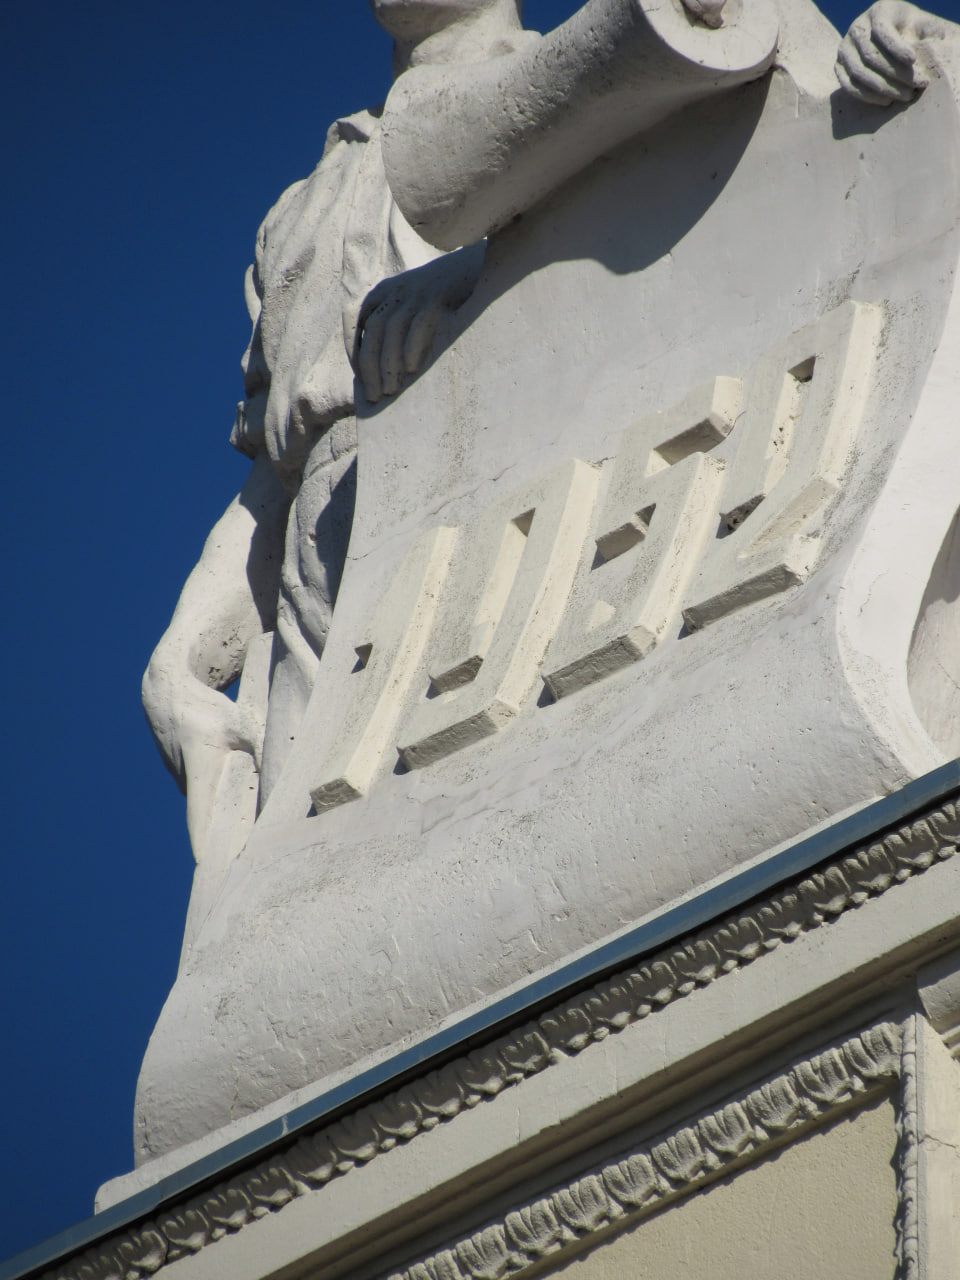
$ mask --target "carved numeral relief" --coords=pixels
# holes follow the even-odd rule
[[[654,414],[627,430],[616,460],[601,471],[579,460],[566,461],[543,478],[501,499],[464,530],[436,529],[413,547],[358,646],[357,696],[312,800],[318,812],[362,795],[394,750],[408,769],[420,768],[496,732],[513,718],[543,680],[559,699],[642,658],[684,621],[691,631],[802,582],[817,558],[824,509],[840,487],[870,394],[883,320],[881,308],[848,302],[793,336],[763,359],[747,381],[722,376],[694,390],[670,412]]]
[[[391,747],[411,682],[418,669],[433,626],[438,597],[452,557],[457,537],[457,530],[443,527],[429,531],[414,544],[376,609],[362,641],[356,648],[358,666],[347,678],[358,682],[355,698],[319,784],[310,793],[317,813],[359,797],[367,790],[386,751]]]
[[[432,694],[416,707],[403,732],[399,753],[407,768],[418,768],[499,730],[516,712],[537,683],[544,652],[559,623],[585,543],[598,483],[598,471],[576,459],[564,463],[542,480],[500,501],[484,514],[474,536],[464,542],[459,564],[454,568],[438,622],[438,639],[428,668]]]
[[[672,412],[653,415],[625,433],[595,527],[595,556],[583,558],[571,598],[545,662],[544,678],[553,695],[559,698],[640,659],[659,642],[671,621],[678,618],[681,597],[709,534],[715,530],[723,466],[702,451],[722,441],[737,421],[742,387],[737,379],[719,378],[695,390]]]
[[[802,582],[811,572],[819,546],[815,521],[839,487],[867,403],[882,325],[881,308],[848,302],[795,335],[760,362],[751,379],[739,446],[724,487],[720,518],[728,536],[717,538],[705,555],[682,613],[689,629],[697,629],[733,611]]]

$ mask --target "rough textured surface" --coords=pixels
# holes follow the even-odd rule
[[[956,508],[952,418],[960,327],[950,283],[959,252],[960,130],[951,82],[930,63],[931,85],[902,112],[863,104],[829,86],[837,42],[810,4],[782,5],[784,40],[774,72],[756,52],[732,74],[737,87],[653,123],[550,195],[525,185],[526,213],[491,237],[481,277],[466,302],[460,265],[419,375],[398,397],[358,402],[357,503],[346,564],[320,658],[280,634],[290,617],[308,618],[297,538],[320,533],[303,487],[294,502],[293,568],[282,582],[294,614],[278,613],[256,826],[229,787],[203,816],[187,779],[194,830],[226,832],[200,864],[182,970],[147,1051],[136,1105],[138,1158],[149,1160],[419,1035],[851,806],[893,789],[944,758],[935,673],[949,647],[949,532]],[[384,201],[384,226],[401,233],[371,141],[356,121],[335,142]],[[247,803],[256,734],[240,725],[218,739],[203,720],[193,744],[248,771],[235,785]],[[456,73],[433,65],[401,79],[386,111],[392,148],[418,84],[462,93]],[[537,132],[512,131],[491,111],[467,121],[537,178]],[[515,33],[492,66],[507,116],[533,47]],[[383,317],[427,276],[398,277],[369,318],[385,352],[396,339]],[[346,420],[320,437],[323,488],[351,449]],[[582,49],[584,82],[558,105],[593,120],[593,55]],[[416,222],[414,205],[394,176],[400,207]],[[587,9],[624,17],[614,0]]]
[[[473,1280],[518,1273],[571,1243],[584,1240],[632,1214],[648,1212],[695,1189],[730,1166],[761,1158],[775,1145],[895,1086],[904,1067],[902,1029],[895,1023],[879,1023],[821,1053],[806,1058],[690,1122],[686,1122],[535,1199],[397,1275],[405,1280]],[[259,1217],[282,1208],[322,1178],[311,1149],[300,1144],[289,1163],[282,1160],[217,1188],[46,1274],[46,1280],[137,1280],[192,1254]],[[363,1152],[354,1151],[354,1159],[364,1160]]]
[[[770,955],[803,933],[815,931],[896,887],[929,867],[955,856],[960,827],[956,806],[951,802],[869,844],[854,850],[748,910],[732,916],[552,1010],[537,1020],[330,1126],[307,1134],[235,1177],[191,1198],[98,1252],[104,1277],[111,1276],[117,1253],[171,1262],[186,1257],[300,1198],[325,1187],[389,1151],[459,1117],[571,1057],[582,1053],[636,1022],[645,1019],[686,996]],[[919,1118],[907,1122],[903,1149],[910,1167],[901,1182],[915,1186]],[[939,999],[939,1023],[947,1035],[960,1017],[956,1000]],[[938,975],[942,985],[957,985],[955,956]],[[916,1036],[909,1033],[901,1045],[914,1065]],[[942,1094],[952,1087],[948,1071],[937,1085]],[[115,1187],[105,1204],[119,1198]],[[67,1267],[56,1275],[74,1276]]]

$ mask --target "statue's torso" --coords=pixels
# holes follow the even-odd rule
[[[378,116],[366,111],[334,123],[322,159],[311,175],[288,189],[267,216],[258,235],[254,282],[254,332],[247,358],[259,361],[267,384],[247,405],[248,439],[238,442],[250,452],[262,447],[295,495],[286,533],[262,792],[266,794],[294,739],[329,628],[352,521],[355,474],[354,374],[349,355],[362,302],[372,287],[382,279],[430,260],[437,253],[408,226],[392,198],[381,160]]]

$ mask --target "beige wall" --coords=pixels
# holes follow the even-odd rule
[[[800,1140],[779,1153],[691,1196],[549,1273],[557,1280],[710,1280],[826,1280],[829,1276],[849,1280],[892,1280],[895,1270],[894,1218],[897,1200],[893,1160],[896,1142],[894,1107],[886,1098]]]

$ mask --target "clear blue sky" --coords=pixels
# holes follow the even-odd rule
[[[389,45],[361,0],[167,0],[0,0],[0,99],[4,184],[2,337],[4,430],[10,441],[2,506],[3,815],[0,953],[3,1107],[0,1170],[0,1260],[89,1215],[96,1186],[131,1167],[133,1097],[141,1055],[175,972],[192,871],[180,797],[154,750],[139,707],[139,677],[209,529],[240,485],[247,465],[227,444],[248,328],[241,283],[259,221],[285,186],[314,167],[333,118],[382,99],[389,85]],[[528,24],[545,30],[570,14],[580,0],[528,0]],[[827,14],[844,29],[859,6],[834,2]]]

